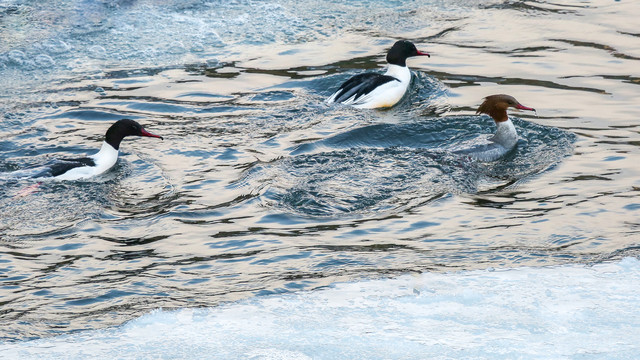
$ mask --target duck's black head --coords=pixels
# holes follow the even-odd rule
[[[105,135],[105,142],[111,145],[114,149],[118,150],[120,143],[124,137],[129,136],[140,136],[153,137],[163,139],[162,137],[151,133],[145,130],[140,124],[133,120],[129,119],[122,119],[115,122],[107,131]]]
[[[401,40],[396,42],[388,52],[386,58],[388,63],[397,65],[402,66],[406,66],[406,60],[408,57],[419,56],[426,56],[431,57],[428,53],[419,51],[413,43],[409,41],[405,40]]]

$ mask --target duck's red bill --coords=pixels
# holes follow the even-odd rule
[[[142,129],[141,132],[142,136],[150,137],[159,138],[162,140],[163,140],[163,137],[158,135],[153,134],[149,132],[144,129]]]
[[[522,110],[535,111],[535,109],[533,108],[527,107],[520,104],[518,104],[517,103],[516,108]]]

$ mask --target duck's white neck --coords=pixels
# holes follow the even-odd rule
[[[117,162],[119,151],[115,149],[109,144],[107,142],[103,142],[102,146],[99,152],[92,156],[96,164],[96,174],[99,174],[111,168]]]
[[[508,149],[513,148],[516,144],[518,139],[518,135],[514,125],[509,118],[508,121],[496,122],[496,131],[491,140],[492,141],[499,144]]]
[[[408,84],[411,79],[411,72],[407,66],[401,66],[393,64],[389,64],[385,75],[394,77],[404,84]]]

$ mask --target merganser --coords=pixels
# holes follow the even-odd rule
[[[497,127],[495,134],[489,138],[482,141],[475,140],[470,146],[463,149],[454,151],[454,153],[467,155],[475,159],[482,161],[494,161],[505,155],[516,146],[518,139],[518,134],[513,124],[507,114],[507,109],[511,107],[516,109],[534,111],[534,108],[527,107],[519,103],[514,97],[503,94],[487,96],[477,110],[476,114],[486,114],[492,117]]]
[[[373,73],[364,73],[352,77],[341,85],[339,89],[326,100],[327,104],[336,103],[340,103],[358,108],[363,108],[368,109],[375,108],[390,107],[396,104],[404,95],[409,85],[411,78],[411,72],[406,65],[406,58],[416,56],[426,56],[430,57],[429,53],[419,51],[411,41],[401,40],[396,42],[388,52],[386,58],[389,65],[385,74]]]
[[[104,141],[100,150],[94,155],[87,157],[55,160],[47,165],[33,169],[38,171],[29,177],[33,178],[53,178],[59,180],[76,180],[89,178],[101,174],[105,172],[115,165],[118,157],[120,142],[127,136],[138,136],[151,137],[163,139],[162,137],[151,133],[145,130],[140,124],[133,120],[129,119],[121,119],[112,124],[106,132]]]

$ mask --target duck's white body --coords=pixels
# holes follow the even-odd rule
[[[409,41],[403,40],[398,40],[391,48],[388,52],[386,58],[388,65],[387,71],[383,74],[369,72],[356,75],[344,82],[326,101],[328,104],[335,103],[340,103],[358,108],[366,109],[392,107],[400,101],[409,87],[412,75],[406,64],[407,58],[417,56],[430,56],[428,53],[417,50],[414,44]]]
[[[110,144],[103,142],[102,146],[99,152],[89,157],[94,161],[95,166],[82,166],[73,168],[62,174],[54,177],[56,180],[76,180],[89,178],[104,173],[116,164],[119,155],[119,151],[113,148]]]
[[[487,139],[476,139],[471,143],[463,144],[461,148],[456,149],[454,153],[468,156],[476,160],[489,162],[498,160],[516,147],[518,140],[518,135],[514,125],[510,119],[505,120],[507,121],[496,122],[497,129],[494,135]]]
[[[393,77],[396,81],[389,81],[382,84],[365,94],[359,97],[355,94],[348,99],[341,102],[343,104],[352,106],[357,108],[366,109],[389,107],[393,106],[400,101],[406,92],[411,81],[411,70],[406,66],[402,66],[389,64],[387,71],[380,77],[387,76]],[[333,103],[340,91],[336,91],[332,96],[327,99],[327,103]]]

